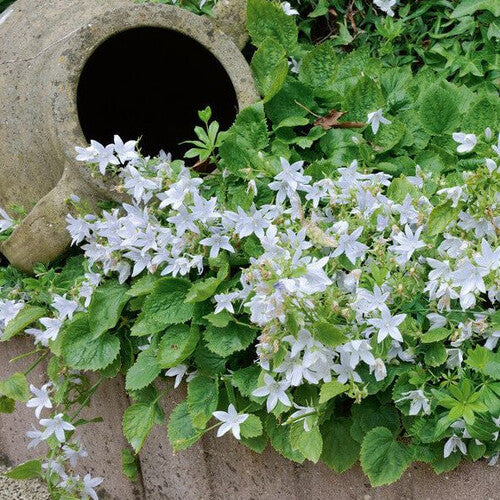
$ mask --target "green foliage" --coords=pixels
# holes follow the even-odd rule
[[[385,427],[376,427],[367,433],[362,442],[360,458],[362,468],[369,478],[372,486],[379,486],[392,483],[399,479],[412,461],[412,453],[408,447],[396,439],[391,431]]]
[[[155,410],[154,405],[143,403],[137,403],[130,406],[124,413],[122,423],[124,435],[136,453],[139,453],[145,441],[155,422]]]
[[[130,449],[126,448],[122,450],[122,458],[121,456],[122,464],[122,472],[130,481],[134,482],[138,480],[139,474],[139,467],[137,459],[132,453]]]
[[[186,325],[174,325],[166,330],[159,344],[157,357],[159,368],[166,368],[173,367],[179,364],[192,354],[197,344],[200,337],[199,329],[194,325],[190,327]]]
[[[142,389],[152,383],[157,378],[161,371],[157,361],[156,355],[152,349],[148,349],[139,354],[135,363],[127,372],[126,377],[126,389],[129,391],[134,391]]]
[[[5,476],[11,479],[26,480],[40,478],[42,471],[41,460],[30,460],[10,469],[4,473]]]
[[[26,376],[22,373],[16,373],[11,376],[5,380],[0,381],[0,395],[10,399],[16,401],[26,402],[30,397],[30,393]],[[8,401],[4,401],[4,406],[8,409],[10,405],[9,405]]]
[[[180,278],[162,278],[156,282],[152,292],[147,297],[143,305],[142,310],[135,323],[131,331],[132,335],[139,336],[150,335],[161,331],[170,325],[184,323],[192,318],[194,311],[194,304],[184,302],[191,286],[190,281]]]
[[[90,333],[93,339],[97,338],[107,331],[116,326],[120,318],[123,309],[130,297],[126,295],[127,290],[127,286],[119,284],[117,280],[110,280],[94,292],[88,311],[88,318]]]
[[[120,341],[116,336],[106,333],[95,339],[92,339],[90,329],[88,316],[82,314],[78,314],[69,322],[65,325],[61,334],[61,350],[64,360],[70,368],[84,370],[102,370],[111,364],[118,356],[120,349]]]
[[[246,349],[251,343],[255,337],[255,330],[249,327],[234,323],[230,323],[227,327],[219,328],[212,326],[208,326],[204,333],[204,337],[207,343],[207,347],[213,352],[222,357],[226,357],[238,351]]]
[[[8,324],[0,338],[0,341],[4,342],[21,333],[30,325],[40,318],[46,315],[47,311],[43,308],[26,304],[23,308],[9,324]]]

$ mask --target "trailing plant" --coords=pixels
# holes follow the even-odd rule
[[[322,461],[338,473],[349,469],[358,459],[374,487],[396,481],[413,461],[427,462],[438,474],[455,468],[462,458],[475,461],[485,456],[494,464],[500,450],[500,359],[498,354],[500,283],[499,212],[500,170],[499,102],[490,73],[479,81],[447,71],[445,62],[431,64],[415,49],[403,48],[408,53],[378,58],[385,43],[378,30],[381,5],[349,3],[367,9],[364,42],[347,48],[334,37],[314,46],[306,31],[309,19],[299,18],[293,6],[253,0],[248,5],[248,28],[256,49],[251,63],[263,101],[241,111],[231,129],[221,132],[209,109],[203,110],[186,161],[162,153],[156,158],[143,157],[136,141],[123,142],[118,136],[106,147],[93,140],[88,148],[77,148],[77,159],[87,163],[95,176],[110,176],[129,201],[94,214],[82,199],[68,199],[68,231],[81,252],[56,265],[37,267],[32,278],[10,267],[0,268],[0,340],[7,342],[24,332],[34,338],[33,365],[0,383],[0,411],[12,413],[17,400],[35,408],[40,427],[29,432],[33,447],[45,441],[49,454],[10,470],[10,477],[45,477],[54,498],[94,497],[100,478],[74,476],[71,463],[86,453],[75,437],[81,424],[98,424],[79,417],[102,381],[124,373],[127,391],[134,403],[123,414],[123,431],[133,450],[123,451],[124,474],[133,479],[137,474],[135,459],[154,425],[165,426],[174,451],[188,448],[208,432],[229,433],[257,453],[269,446],[293,461]],[[26,376],[43,361],[48,361],[47,382],[42,388],[29,387]],[[185,390],[185,399],[167,416],[160,405],[173,389]],[[0,229],[7,238],[17,223],[15,212],[2,212]],[[400,5],[394,15],[410,15],[410,9]],[[449,2],[436,2],[436,8],[450,9]],[[336,15],[343,10],[333,1]],[[416,36],[411,26],[406,37]]]

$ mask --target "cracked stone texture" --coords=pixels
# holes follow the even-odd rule
[[[71,241],[64,222],[68,209],[65,200],[73,193],[95,205],[100,200],[118,198],[111,185],[92,178],[88,169],[74,160],[74,146],[85,146],[86,142],[78,120],[76,94],[80,73],[87,59],[100,44],[115,33],[138,26],[152,26],[173,29],[193,38],[213,53],[225,69],[234,86],[240,110],[259,99],[250,67],[236,45],[244,45],[244,0],[224,0],[220,15],[225,17],[212,20],[171,5],[144,3],[139,4],[133,0],[17,0],[0,26],[0,142],[0,206],[8,210],[12,205],[23,206],[28,216],[7,241],[0,245],[0,251],[17,267],[30,271],[35,263],[51,261],[63,253]],[[224,33],[221,28],[226,29],[234,39]]]

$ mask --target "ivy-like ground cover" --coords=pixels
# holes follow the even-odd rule
[[[87,453],[74,437],[85,422],[79,415],[103,380],[125,374],[127,390],[134,402],[123,414],[123,431],[132,448],[123,452],[123,472],[133,481],[137,476],[136,457],[154,425],[163,426],[175,451],[189,447],[207,432],[232,435],[257,453],[271,446],[290,461],[322,461],[338,473],[349,469],[358,459],[374,487],[396,481],[413,460],[428,463],[438,474],[455,468],[462,459],[496,461],[500,450],[500,333],[499,162],[498,36],[500,7],[495,1],[375,2],[322,0],[295,5],[249,0],[248,27],[254,49],[251,63],[263,101],[241,111],[232,127],[223,133],[207,108],[199,113],[201,123],[184,161],[165,155],[145,159],[133,141],[77,148],[77,159],[88,163],[95,176],[110,175],[131,200],[120,206],[104,206],[101,214],[91,214],[84,200],[68,199],[68,229],[79,251],[52,266],[38,266],[31,278],[8,266],[0,269],[0,330],[3,343],[24,332],[34,337],[33,365],[0,382],[0,412],[14,412],[16,400],[34,408],[40,427],[29,432],[33,447],[46,441],[49,453],[9,471],[11,478],[44,477],[54,498],[95,498],[100,478],[74,476],[72,466]],[[187,398],[166,416],[160,403],[185,380]],[[48,361],[47,382],[42,388],[29,387],[26,377],[43,359]],[[20,211],[1,212],[0,237],[8,239]],[[98,374],[90,383],[87,372]]]

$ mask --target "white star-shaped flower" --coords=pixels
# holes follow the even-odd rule
[[[217,411],[213,412],[213,416],[222,423],[217,432],[217,437],[220,437],[230,431],[237,440],[240,440],[240,425],[247,420],[250,414],[239,414],[235,408],[233,404],[230,404],[227,412],[221,411]]]

